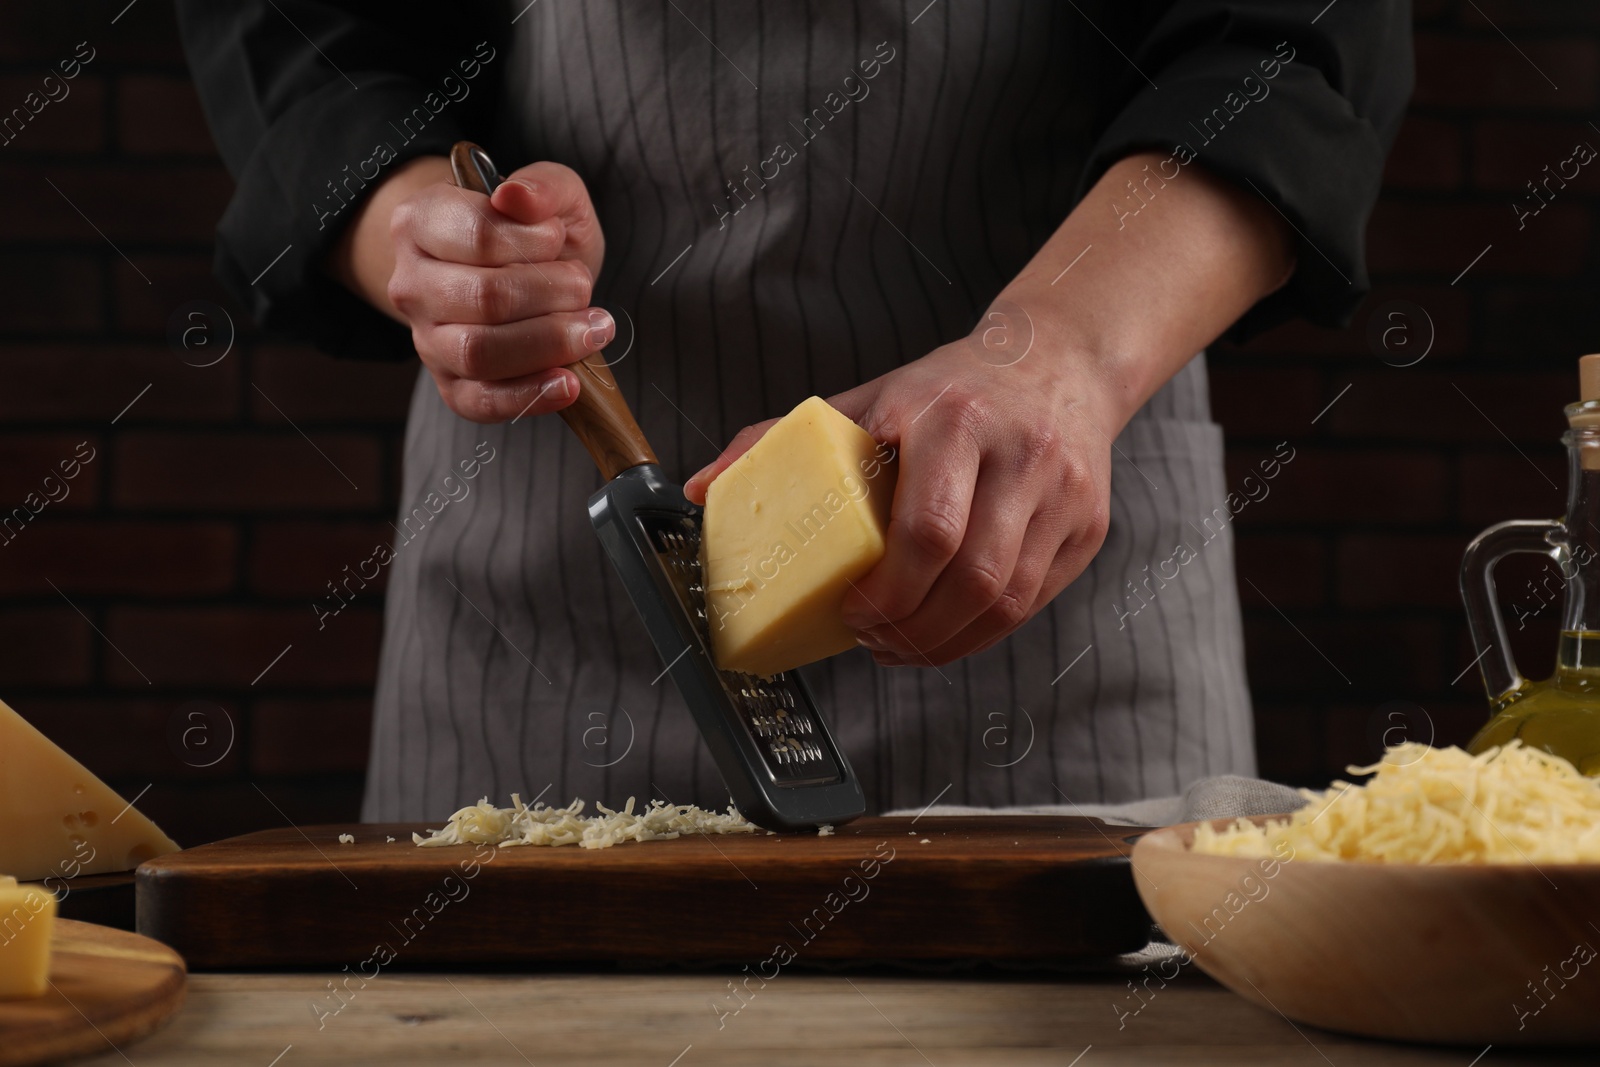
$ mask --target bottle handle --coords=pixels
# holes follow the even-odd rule
[[[1502,700],[1526,684],[1514,659],[1495,589],[1494,567],[1505,556],[1517,553],[1542,554],[1560,562],[1566,550],[1566,528],[1562,522],[1554,520],[1514,520],[1493,525],[1482,532],[1468,546],[1463,557],[1460,582],[1472,643],[1490,701],[1498,707]]]
[[[559,413],[587,449],[605,479],[609,481],[625,470],[645,464],[657,464],[659,460],[643,434],[602,355],[597,353],[568,366],[580,379],[579,397]],[[450,156],[453,183],[462,188],[490,194],[503,180],[487,153],[475,143],[461,141],[454,145]]]

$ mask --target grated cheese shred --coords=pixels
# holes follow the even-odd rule
[[[1582,863],[1600,861],[1600,781],[1584,776],[1569,761],[1515,741],[1475,756],[1455,747],[1436,749],[1416,742],[1393,746],[1376,765],[1348,767],[1349,773],[1374,776],[1360,786],[1337,779],[1327,791],[1300,790],[1309,804],[1289,818],[1258,826],[1242,818],[1219,831],[1204,823],[1196,828],[1193,852],[1253,857],[1284,856],[1317,861],[1452,864]]]
[[[489,843],[500,847],[577,845],[589,849],[606,848],[625,841],[673,840],[681,835],[751,833],[757,829],[730,804],[725,815],[690,805],[670,805],[654,799],[644,811],[635,814],[635,798],[630,797],[621,812],[596,802],[597,815],[583,816],[584,802],[577,799],[561,809],[538,803],[525,805],[518,794],[512,793],[512,807],[499,809],[486,799],[457,811],[442,830],[430,830],[428,837],[413,833],[413,842],[420,847]]]

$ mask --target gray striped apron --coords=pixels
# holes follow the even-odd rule
[[[596,299],[620,321],[613,371],[667,471],[682,479],[710,460],[740,427],[871,379],[962,335],[1066,215],[1091,144],[1092,95],[1112,71],[1084,24],[1056,5],[857,2],[825,5],[639,4],[545,0],[524,12],[507,63],[509,121],[488,143],[504,171],[539,158],[570,164],[588,183],[608,239]],[[422,373],[410,409],[363,818],[434,821],[479,797],[624,802],[629,795],[721,807],[728,797],[695,728],[596,541],[584,508],[599,476],[560,418],[540,417],[485,428],[452,415]],[[1210,420],[1203,355],[1196,357],[1135,415],[1113,450],[1111,522],[1105,545],[1085,573],[1034,619],[989,651],[941,668],[880,668],[857,650],[805,670],[874,810],[944,803],[983,805],[1113,802],[1176,792],[1200,776],[1255,771],[1230,527],[1200,520],[1226,511],[1221,429]],[[1194,549],[1173,578],[1152,580],[1182,542]]]

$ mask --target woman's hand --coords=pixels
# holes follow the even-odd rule
[[[1255,302],[1285,283],[1295,266],[1293,231],[1277,208],[1231,181],[1158,153],[1138,153],[1113,164],[999,297],[971,336],[830,400],[880,441],[899,447],[900,466],[885,558],[845,599],[844,616],[881,665],[941,664],[989,647],[1033,616],[1084,570],[1103,542],[1108,522],[1111,441],[1157,389]],[[764,433],[770,422],[744,429],[721,456],[684,486],[690,498],[702,502],[708,482]],[[1126,204],[1133,188],[1148,194],[1132,222]]]
[[[410,327],[417,351],[448,407],[466,419],[488,423],[559,410],[576,398],[580,381],[566,366],[602,349],[614,337],[615,325],[606,311],[590,306],[591,290],[605,254],[602,231],[583,180],[568,167],[545,161],[516,170],[490,197],[450,184],[447,160],[417,160],[385,183],[367,203],[345,247],[336,252],[335,268],[355,290]]]
[[[1026,622],[1084,570],[1104,540],[1109,512],[1111,440],[1125,417],[1086,357],[1038,335],[1020,358],[993,343],[993,324],[829,401],[879,440],[898,449],[899,470],[883,561],[845,597],[844,618],[881,665],[940,665],[989,647]],[[720,457],[685,486],[692,499],[703,499],[705,485],[764,433],[770,422],[743,430]]]

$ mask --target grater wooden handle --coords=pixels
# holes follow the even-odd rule
[[[597,353],[568,366],[580,380],[579,397],[559,413],[588,451],[604,478],[609,481],[624,471],[645,464],[658,464],[658,460],[632,413],[602,355]],[[488,194],[504,180],[482,147],[463,140],[453,146],[450,158],[454,183],[459,187]]]

